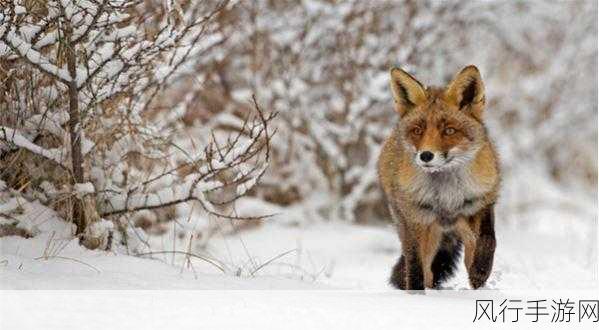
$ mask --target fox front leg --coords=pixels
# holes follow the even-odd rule
[[[478,230],[478,236],[473,246],[472,261],[468,268],[468,271],[470,283],[473,289],[477,289],[484,285],[490,275],[492,269],[496,244],[494,225],[494,205],[490,205],[474,216],[474,221],[476,225],[473,229]]]
[[[402,255],[392,270],[392,274],[390,279],[390,283],[397,288],[404,290],[424,290],[424,278],[421,260],[419,256],[417,236],[415,228],[409,225],[405,218],[402,217],[400,212],[392,205],[390,208],[391,213],[396,222],[396,227],[402,246]]]
[[[408,262],[406,257],[402,255],[393,268],[390,280],[390,283],[396,288],[403,290],[424,290],[424,278],[422,268],[420,265],[420,261],[413,258]]]
[[[389,281],[394,287],[402,290],[406,290],[406,269],[405,258],[402,254],[399,259],[393,268],[391,276]]]
[[[421,260],[418,254],[418,248],[416,242],[412,242],[408,241],[410,242],[406,242],[406,247],[403,252],[403,256],[405,259],[405,282],[406,280],[405,290],[411,291],[412,290],[424,290],[424,278]]]

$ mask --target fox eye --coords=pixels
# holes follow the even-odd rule
[[[412,129],[412,134],[417,135],[421,135],[423,132],[421,128],[420,127],[416,127]]]
[[[445,128],[443,132],[446,135],[451,135],[455,133],[456,132],[455,128],[449,127],[447,128]]]

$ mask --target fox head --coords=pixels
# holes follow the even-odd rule
[[[461,167],[469,163],[486,140],[486,132],[482,119],[485,102],[484,91],[484,86],[478,69],[471,65],[461,70],[445,88],[430,87],[426,88],[416,79],[406,72],[398,68],[392,68],[391,73],[391,88],[396,110],[400,116],[399,133],[403,144],[417,166],[426,172],[434,172],[445,171]]]

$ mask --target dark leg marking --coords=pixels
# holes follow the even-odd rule
[[[431,266],[431,269],[433,273],[433,287],[437,288],[446,280],[452,276],[456,268],[456,263],[461,255],[461,242],[455,234],[451,233],[449,234],[444,234],[438,251]]]
[[[472,264],[468,270],[471,286],[476,289],[484,285],[490,274],[492,269],[496,244],[494,225],[494,206],[491,205],[482,211],[480,221],[479,236],[477,240]]]
[[[416,247],[407,252],[406,259],[406,268],[407,272],[406,281],[406,290],[424,290],[424,277],[421,262],[417,252]]]
[[[405,263],[405,259],[403,255],[399,258],[399,259],[395,265],[392,270],[392,273],[390,279],[390,284],[399,289],[404,290],[406,289],[406,278]]]

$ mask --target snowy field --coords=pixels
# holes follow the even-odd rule
[[[473,322],[476,295],[451,292],[439,292],[416,295],[387,291],[206,291],[202,292],[178,291],[113,291],[83,292],[60,291],[56,292],[8,292],[0,305],[5,316],[2,322],[6,329],[80,329],[85,322],[85,329],[314,329],[422,329],[425,323],[427,329],[596,329],[596,323],[573,320],[569,323],[552,323],[546,318],[534,323],[522,316],[519,323],[494,323],[478,321]],[[506,298],[521,298],[527,296],[538,300],[540,295],[534,292],[509,294],[493,291],[478,295],[499,302]],[[585,297],[580,292],[555,292],[555,295],[573,298]]]
[[[103,251],[91,251],[79,246],[74,239],[64,246],[48,242],[51,234],[44,233],[35,238],[2,237],[0,285],[4,289],[317,289],[324,288],[372,290],[392,290],[387,284],[388,273],[399,255],[399,244],[391,228],[376,228],[333,223],[313,225],[308,228],[288,227],[270,224],[259,230],[245,232],[223,238],[213,246],[215,259],[226,261],[228,273],[224,274],[212,265],[192,257],[193,268],[185,265],[184,257],[172,258],[172,254],[156,254],[154,259],[130,256]],[[597,288],[597,268],[586,255],[592,252],[587,249],[580,251],[580,241],[559,239],[559,235],[521,233],[523,232],[507,228],[498,230],[499,245],[493,272],[487,284],[487,289],[574,289]],[[461,263],[457,275],[443,286],[446,290],[468,290],[467,274]],[[240,274],[244,269],[253,275]]]
[[[20,211],[9,218],[2,218],[2,223],[18,222],[17,226],[33,234],[33,238],[10,236],[0,238],[0,287],[4,289],[309,289],[392,290],[387,283],[390,270],[400,254],[400,243],[391,225],[360,225],[337,221],[309,221],[299,208],[283,208],[249,198],[239,200],[236,205],[240,214],[276,214],[256,226],[234,231],[227,220],[207,219],[194,212],[168,225],[163,235],[149,235],[138,228],[130,235],[128,248],[114,242],[111,251],[87,250],[73,238],[72,227],[39,202],[28,202],[20,197],[13,197],[3,205],[2,214],[20,205]],[[508,178],[504,195],[498,205],[496,229],[498,243],[493,272],[487,283],[486,289],[509,290],[519,289],[546,290],[599,288],[597,264],[597,224],[596,203],[593,199],[567,191],[553,189],[543,181],[530,176],[527,183],[521,184]],[[456,275],[443,286],[450,290],[465,290],[469,288],[465,267],[461,261]],[[509,198],[529,204],[540,203],[545,206],[516,214],[509,205],[519,205]],[[189,238],[192,233],[215,231],[207,239]]]
[[[209,263],[191,257],[193,268],[185,266],[182,257],[172,258],[172,254],[157,254],[153,259],[117,254],[113,252],[86,250],[73,240],[63,247],[48,242],[50,233],[41,234],[35,238],[2,237],[0,285],[4,289],[314,289],[325,288],[379,290],[391,290],[387,283],[388,273],[399,255],[399,243],[391,228],[376,228],[333,223],[313,225],[307,228],[289,227],[270,224],[259,230],[245,232],[223,238],[213,245],[215,259],[227,261],[229,273],[225,274]],[[559,235],[540,233],[533,235],[508,228],[498,230],[498,246],[494,270],[487,284],[487,289],[574,289],[597,288],[597,268],[589,258],[591,242],[580,252],[580,241],[560,239]],[[457,275],[444,285],[446,289],[468,290],[467,274],[461,263]],[[246,269],[254,275],[234,275]]]
[[[387,283],[389,272],[399,254],[400,244],[391,226],[366,226],[335,222],[296,223],[293,218],[299,216],[296,210],[285,210],[262,204],[253,205],[279,214],[258,227],[215,236],[205,243],[192,249],[195,255],[205,257],[216,265],[194,257],[164,253],[138,256],[128,255],[117,247],[116,252],[86,250],[71,238],[70,228],[50,210],[36,203],[24,203],[22,216],[32,220],[28,229],[38,234],[34,238],[4,237],[0,239],[0,288],[5,289],[172,289],[180,291],[144,292],[105,291],[88,294],[81,292],[4,292],[2,323],[12,328],[33,329],[42,324],[48,328],[69,328],[50,306],[49,301],[69,301],[59,309],[67,315],[89,312],[111,313],[110,321],[99,317],[94,326],[102,328],[114,323],[141,328],[193,328],[197,324],[205,328],[280,328],[315,329],[352,328],[359,329],[410,326],[426,320],[431,327],[460,328],[480,328],[480,323],[473,323],[476,299],[493,299],[497,304],[506,299],[596,299],[598,290],[596,218],[591,207],[587,215],[557,207],[526,214],[525,218],[499,222],[497,226],[498,244],[494,269],[485,290],[469,291],[466,270],[461,262],[455,277],[446,283],[442,291],[427,290],[424,294],[411,295],[391,288]],[[172,231],[147,241],[155,251],[185,251],[185,238],[172,241]],[[524,322],[517,325],[534,328],[554,326],[548,318],[545,323]],[[131,319],[129,315],[142,310],[152,311],[149,318]],[[36,318],[21,317],[24,310],[36,310]],[[575,323],[579,326],[591,328],[591,323]],[[246,201],[241,203],[248,209],[252,203]],[[212,291],[191,291],[205,288]],[[525,220],[526,226],[516,225]]]
[[[307,225],[280,224],[274,219],[258,228],[213,238],[204,254],[216,262],[217,266],[194,257],[189,257],[159,251],[184,251],[180,249],[152,249],[160,253],[138,257],[112,252],[86,250],[70,237],[68,226],[53,217],[40,215],[36,229],[43,231],[34,238],[26,239],[14,236],[1,238],[1,261],[0,286],[5,289],[307,289],[330,288],[343,289],[390,290],[387,280],[391,268],[399,255],[400,245],[391,227],[360,226],[338,222]],[[525,230],[498,225],[498,242],[494,270],[487,284],[487,289],[572,289],[597,288],[596,239],[590,230],[578,236],[564,234],[568,226],[545,232],[540,224],[535,230]],[[468,289],[467,273],[461,263],[456,276],[445,284],[445,289],[460,290]],[[547,221],[552,214],[538,213],[539,222]],[[36,211],[52,214],[48,209],[33,205]]]

